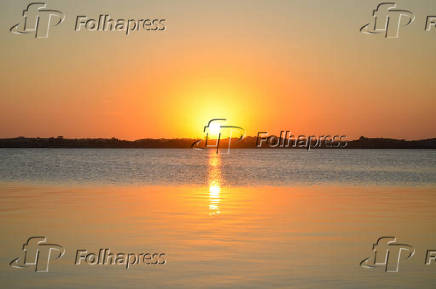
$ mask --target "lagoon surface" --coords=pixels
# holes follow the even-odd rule
[[[184,149],[0,149],[0,181],[60,184],[73,184],[160,185],[208,185],[211,168],[219,169],[221,185],[253,186],[262,185],[281,186],[335,184],[368,185],[436,185],[436,150],[310,150],[297,150],[233,149],[229,154],[221,153],[216,156],[213,150],[203,151]]]
[[[168,149],[0,149],[0,230],[2,234],[0,250],[0,282],[4,288],[269,288],[434,288],[436,281],[436,264],[425,266],[426,249],[436,249],[436,209],[436,150],[315,150],[311,151],[273,150],[233,150],[228,154],[216,154],[212,151]],[[113,252],[165,252],[166,264],[158,265],[136,264],[127,269],[121,265],[74,265],[78,248],[96,252],[107,247]],[[384,268],[367,269],[359,267],[360,262],[372,254],[372,246],[381,236],[396,236],[399,243],[413,245],[416,254],[409,259],[402,255],[398,273],[384,272]],[[31,266],[21,269],[9,267],[9,262],[23,255],[22,246],[31,236],[46,236],[48,243],[60,244],[66,250],[63,258],[50,260],[49,272],[35,272]]]

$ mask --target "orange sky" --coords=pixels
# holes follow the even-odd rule
[[[96,1],[76,7],[69,1],[48,1],[50,8],[63,11],[67,16],[63,24],[51,29],[49,39],[35,39],[30,35],[13,35],[6,29],[0,30],[1,48],[0,137],[30,136],[111,137],[134,139],[149,137],[200,137],[204,126],[210,118],[227,118],[229,123],[246,128],[248,135],[255,135],[259,130],[278,134],[282,130],[290,130],[298,134],[344,134],[349,136],[390,137],[412,139],[436,137],[436,128],[433,116],[436,107],[434,73],[436,43],[434,33],[425,32],[421,24],[426,15],[436,14],[435,1],[401,1],[401,6],[416,12],[417,22],[402,30],[400,39],[388,40],[378,35],[369,36],[359,33],[359,28],[370,21],[371,13],[378,1],[320,1],[222,1],[215,3],[200,1],[152,1],[145,3],[141,1]],[[99,16],[102,12],[122,18],[159,16],[167,19],[167,30],[163,32],[136,32],[128,36],[115,32],[73,32],[75,15]],[[19,22],[26,2],[8,0],[0,2],[1,28],[9,27]]]

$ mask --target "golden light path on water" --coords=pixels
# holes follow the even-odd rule
[[[220,215],[221,190],[221,160],[219,154],[216,153],[214,149],[209,152],[208,180],[209,190],[209,215],[213,216],[214,215]]]

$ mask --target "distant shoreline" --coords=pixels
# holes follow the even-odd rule
[[[135,148],[191,148],[196,139],[187,138],[171,139],[142,139],[131,141],[114,138],[94,138],[70,139],[61,137],[41,138],[34,138],[18,137],[16,138],[6,138],[0,139],[0,148]],[[436,138],[417,140],[407,140],[384,138],[371,138],[361,137],[358,139],[349,141],[346,149],[436,149]],[[247,137],[240,142],[233,142],[231,148],[249,148],[256,149],[256,137]],[[222,140],[220,147],[226,147],[228,141]],[[302,148],[270,148],[268,149],[302,149]],[[333,148],[321,147],[315,149],[335,149]]]

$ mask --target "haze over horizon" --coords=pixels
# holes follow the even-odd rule
[[[382,37],[370,37],[359,32],[359,28],[369,21],[378,1],[269,1],[223,1],[212,3],[190,0],[182,4],[171,1],[129,1],[129,5],[114,1],[95,1],[78,5],[62,0],[48,2],[48,7],[64,12],[66,16],[64,23],[51,29],[49,39],[36,39],[30,35],[17,36],[4,29],[0,31],[1,51],[0,138],[23,136],[30,137],[48,137],[62,135],[69,138],[116,137],[121,139],[201,137],[203,126],[212,118],[227,118],[229,123],[247,128],[247,135],[256,135],[259,130],[278,135],[282,129],[305,135],[342,134],[354,139],[361,136],[406,139],[425,139],[436,137],[434,117],[435,99],[434,64],[436,60],[434,34],[425,32],[421,21],[435,6],[434,1],[403,1],[399,5],[413,11],[417,18],[416,23],[404,28],[399,39],[388,40]],[[138,31],[127,36],[117,32],[74,32],[75,15],[97,16],[103,13],[122,18],[158,17],[166,19],[167,30],[159,32]],[[23,2],[3,1],[0,5],[2,13],[0,25],[7,28],[22,21]]]

